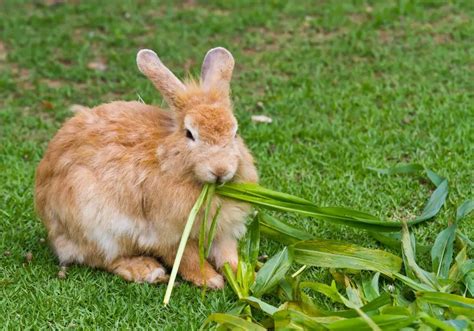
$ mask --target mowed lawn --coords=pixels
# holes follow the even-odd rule
[[[166,287],[128,283],[111,274],[81,266],[69,267],[66,279],[59,279],[57,261],[45,242],[46,232],[34,211],[33,198],[35,169],[49,141],[64,120],[71,116],[70,107],[75,104],[91,106],[115,100],[143,100],[147,103],[162,104],[160,95],[136,68],[135,57],[139,48],[152,48],[178,76],[198,75],[204,53],[212,47],[224,46],[234,54],[236,65],[232,88],[236,115],[240,123],[240,132],[256,157],[263,186],[309,198],[322,206],[346,206],[394,220],[409,219],[419,215],[433,188],[426,180],[411,176],[381,177],[366,167],[387,167],[402,163],[420,163],[449,179],[450,189],[447,205],[437,217],[413,230],[419,240],[432,245],[435,235],[453,219],[455,208],[473,194],[474,88],[474,7],[471,2],[413,1],[265,1],[263,6],[241,1],[165,3],[153,1],[72,1],[70,5],[55,1],[7,1],[0,1],[0,327],[5,328],[73,328],[77,327],[183,329],[195,331],[210,312],[224,312],[231,308],[236,300],[231,290],[208,292],[203,299],[200,289],[183,282],[174,291],[170,306],[164,308],[161,303]],[[382,247],[362,231],[289,215],[279,216],[319,237],[343,240],[369,247]],[[473,217],[462,220],[460,227],[472,240],[474,236]],[[306,276],[323,281],[328,280],[328,271],[314,268]],[[262,254],[273,254],[281,246],[263,240]],[[251,115],[265,115],[274,119],[272,124],[251,122]],[[420,256],[423,266],[429,266],[429,256]],[[32,259],[28,264],[24,256],[32,252]]]

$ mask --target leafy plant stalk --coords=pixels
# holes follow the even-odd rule
[[[165,306],[169,303],[171,295],[174,285],[179,267],[186,245],[196,217],[200,210],[208,194],[210,185],[209,184],[205,184],[188,217],[178,248],[172,270],[166,290],[163,302]]]

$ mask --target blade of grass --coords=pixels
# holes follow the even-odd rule
[[[326,296],[335,302],[343,303],[342,299],[341,299],[335,283],[333,279],[331,286],[330,286],[326,284],[317,282],[305,281],[300,283],[300,285],[299,285],[301,289],[310,289]]]
[[[374,274],[374,275],[371,279],[367,277],[362,276],[362,286],[364,293],[365,297],[369,300],[373,300],[380,296],[379,287],[379,281],[380,273],[378,272]]]
[[[419,318],[426,324],[432,328],[436,330],[451,331],[456,331],[456,328],[453,327],[449,325],[444,322],[432,317],[427,314],[423,312],[419,314]]]
[[[222,269],[224,275],[227,281],[238,297],[240,299],[244,297],[245,297],[242,292],[242,290],[236,279],[234,274],[229,264],[225,263]]]
[[[306,240],[314,238],[310,233],[306,232],[273,217],[263,212],[259,212],[258,218],[260,225],[260,232],[264,235],[269,238],[287,245],[295,243],[299,241]]]
[[[423,301],[441,306],[450,308],[453,312],[463,314],[471,318],[474,318],[474,299],[468,298],[453,294],[437,292],[417,292],[417,298]]]
[[[206,252],[205,243],[207,227],[207,223],[211,204],[215,189],[215,185],[211,185],[208,190],[208,193],[206,197],[205,208],[204,213],[204,217],[201,223],[199,237],[199,251],[200,265],[202,271],[204,265],[204,261],[207,256]]]
[[[251,265],[246,261],[242,258],[239,257],[239,260],[237,265],[236,280],[240,287],[242,295],[246,297],[247,296],[249,296],[250,292],[250,288],[254,281],[255,280],[254,275],[254,271]]]
[[[455,236],[456,224],[452,224],[447,228],[440,232],[437,236],[431,251],[432,267],[434,273],[439,277],[444,278],[448,278],[449,269],[453,259],[453,247]]]
[[[293,254],[295,262],[302,264],[313,266],[333,268],[344,268],[360,270],[371,270],[380,272],[389,276],[400,270],[402,261],[399,257],[385,251],[370,249],[351,244],[329,240],[317,239],[319,240],[310,240],[297,243],[289,247],[291,253]]]
[[[425,221],[434,217],[445,203],[448,192],[448,181],[429,169],[425,168],[419,164],[408,164],[385,169],[372,168],[370,167],[367,169],[375,171],[380,174],[388,175],[397,174],[416,174],[424,171],[427,176],[436,187],[437,187],[430,197],[421,215],[408,222],[409,226]]]
[[[402,252],[401,251],[401,234],[397,232],[383,233],[384,234],[380,233],[371,231],[368,233],[375,239],[384,245],[394,250]],[[416,250],[421,253],[425,253],[429,252],[431,248],[429,246],[416,243]]]
[[[335,207],[319,207],[303,199],[288,194],[284,194],[261,187],[255,184],[235,183],[229,183],[217,188],[216,191],[220,195],[239,200],[248,202],[261,207],[288,212],[293,212],[323,220],[330,221],[334,223],[360,228],[367,230],[389,232],[398,231],[401,227],[400,223],[383,221],[372,215],[358,211],[345,208]],[[409,222],[409,225],[417,224],[435,215],[439,210],[440,206],[444,203],[447,187],[447,181],[444,185],[440,185],[439,190],[437,189],[428,203],[422,216]]]
[[[254,296],[259,297],[273,289],[286,274],[290,267],[292,262],[292,255],[286,247],[283,250],[276,254],[264,264],[262,268],[258,272],[254,283],[251,287],[251,290]]]
[[[415,321],[416,317],[409,317],[402,315],[380,315],[376,316],[373,316],[372,319],[377,325],[380,328],[384,330],[399,330],[411,324]],[[338,321],[325,326],[330,330],[338,330],[345,331],[350,330],[365,331],[369,331],[373,329],[360,317],[355,318]]]
[[[307,267],[308,266],[304,265],[295,272],[290,276],[293,278],[297,277],[307,269]]]
[[[422,283],[419,282],[399,273],[394,273],[393,276],[404,283],[404,284],[417,291],[432,291],[436,290],[432,286]]]
[[[473,297],[474,293],[474,260],[472,259],[471,259],[466,261],[460,265],[460,269],[462,277],[463,282],[465,285],[467,290]]]
[[[466,200],[458,207],[456,215],[456,220],[457,222],[461,220],[461,219],[465,217],[474,210],[474,200]]]
[[[248,297],[242,298],[242,300],[248,303],[252,306],[261,310],[267,314],[271,316],[279,309],[255,297],[251,296]]]
[[[403,254],[405,258],[406,263],[405,268],[409,268],[410,272],[411,270],[421,282],[439,291],[440,287],[435,277],[431,274],[419,267],[416,262],[415,255],[407,224],[403,221],[402,236],[402,242]]]
[[[417,224],[426,220],[430,219],[436,215],[445,203],[448,193],[448,180],[443,180],[441,184],[435,190],[428,201],[421,215],[413,220],[409,221],[410,225]]]
[[[364,312],[372,312],[387,305],[391,304],[391,295],[386,292],[381,295],[360,308]],[[332,315],[347,318],[352,318],[360,316],[356,310],[352,309],[342,311],[324,311],[324,313],[328,315]]]
[[[245,254],[250,265],[254,268],[258,260],[260,245],[260,221],[259,223],[260,215],[258,214],[247,227],[247,239],[244,244],[245,250]]]
[[[276,312],[273,316],[275,323],[275,330],[328,330],[323,324],[319,323],[316,319],[311,317],[307,315],[302,312],[292,309],[284,309]]]
[[[300,203],[300,198],[286,194],[284,199],[276,200],[269,196],[253,195],[248,193],[248,186],[250,185],[256,193],[261,190],[265,192],[269,190],[254,184],[236,183],[231,183],[217,187],[216,192],[220,195],[248,202],[260,206],[272,209],[290,212],[295,212],[304,215],[330,221],[337,223],[365,229],[371,229],[379,231],[393,231],[400,229],[400,224],[393,222],[385,222],[378,220],[375,216],[354,210],[338,207],[318,207],[313,204],[306,203]]]
[[[364,321],[373,331],[381,331],[380,327],[361,309],[362,305],[363,305],[362,300],[356,288],[352,287],[350,279],[345,275],[346,292],[348,299],[338,292],[337,293],[347,307],[354,309],[357,313]]]
[[[200,210],[207,195],[209,190],[209,185],[205,184],[197,200],[192,208],[185,226],[183,232],[178,248],[172,270],[167,287],[163,303],[167,305],[169,302],[176,278],[179,267],[187,242],[188,238],[197,215]]]
[[[220,213],[222,205],[219,204],[213,217],[209,231],[206,246],[206,250],[205,254],[206,258],[209,257],[212,245],[212,240],[213,242],[216,233],[217,227],[217,223],[218,217]]]
[[[463,245],[469,246],[472,250],[474,247],[474,241],[470,240],[465,234],[458,230],[459,231],[456,231],[457,236],[459,240],[463,242]]]

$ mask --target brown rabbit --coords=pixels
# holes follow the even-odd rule
[[[169,267],[173,264],[178,244],[188,215],[205,182],[254,182],[258,180],[252,157],[237,133],[237,122],[233,114],[229,86],[234,65],[233,56],[225,48],[214,48],[207,53],[203,62],[200,83],[183,83],[168,70],[152,50],[141,50],[137,56],[137,63],[141,72],[147,76],[161,93],[171,110],[166,110],[136,102],[114,102],[79,111],[65,123],[50,143],[36,174],[36,210],[47,228],[49,240],[61,264],[77,263],[105,269],[130,281],[154,283],[167,280],[168,275],[156,257]],[[249,205],[215,196],[212,203],[213,210],[222,205],[216,236],[212,246],[210,260],[218,270],[227,261],[235,268],[237,261],[237,240],[245,233],[245,219],[250,210]],[[199,262],[197,240],[200,223],[199,218],[195,224],[183,256],[179,271],[182,277],[198,285],[206,284],[209,288],[223,288],[223,277],[206,261],[202,273]]]

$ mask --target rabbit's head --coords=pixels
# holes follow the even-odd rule
[[[237,170],[240,154],[240,146],[242,142],[237,134],[238,125],[232,111],[232,104],[230,98],[230,82],[234,65],[234,60],[230,52],[223,48],[219,47],[210,50],[205,56],[202,66],[200,82],[193,82],[183,83],[161,62],[156,53],[150,50],[140,50],[137,56],[137,63],[141,72],[147,76],[161,93],[167,103],[175,114],[175,121],[172,135],[175,153],[185,154],[185,166],[192,171],[197,180],[203,182],[218,182],[223,183],[232,180]]]

